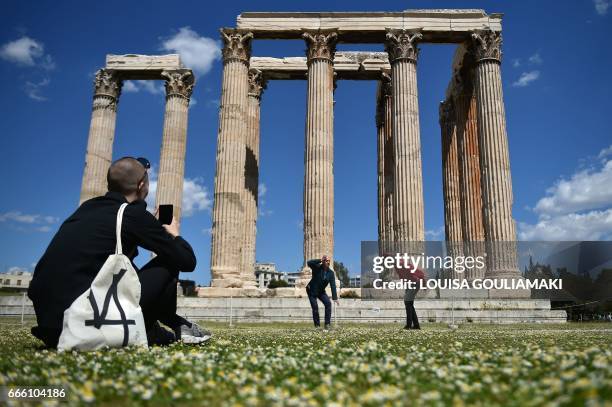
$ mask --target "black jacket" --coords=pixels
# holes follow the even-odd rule
[[[109,191],[106,195],[86,201],[63,223],[35,268],[28,294],[34,305],[38,323],[41,327],[61,330],[64,312],[76,298],[86,291],[109,255],[115,252],[116,239],[115,230],[117,213],[121,204],[127,202],[123,195]],[[146,202],[136,201],[129,204],[124,211],[121,236],[123,251],[132,261],[137,254],[137,245],[155,253],[181,271],[190,272],[194,270],[196,265],[196,258],[190,245],[180,237],[173,238],[153,215],[146,210]]]
[[[328,284],[330,285],[332,294],[332,300],[337,300],[338,299],[337,295],[335,277],[334,271],[330,268],[323,270],[320,259],[313,259],[306,262],[309,268],[310,267],[312,271],[312,277],[307,286],[310,295],[317,296],[324,292]]]

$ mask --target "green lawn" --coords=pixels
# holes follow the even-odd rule
[[[612,325],[601,324],[526,325],[464,325],[454,332],[441,325],[427,325],[422,331],[404,331],[392,325],[343,325],[329,333],[315,330],[304,324],[242,325],[209,324],[215,335],[210,344],[197,347],[174,345],[168,348],[106,350],[88,353],[59,353],[39,349],[40,343],[29,335],[28,329],[12,326],[0,327],[0,385],[64,386],[71,401],[95,402],[108,405],[155,404],[223,405],[228,404],[261,405],[329,405],[333,402],[343,405],[422,405],[463,404],[528,406],[548,403],[571,405],[598,405],[612,403]]]

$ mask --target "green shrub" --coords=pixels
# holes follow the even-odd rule
[[[272,289],[274,288],[287,287],[290,285],[284,280],[276,279],[272,279],[269,283],[267,287],[268,288]]]

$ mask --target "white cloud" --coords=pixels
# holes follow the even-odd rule
[[[598,155],[599,160],[600,159],[603,159],[608,156],[612,155],[612,145],[609,146],[609,147],[602,149]]]
[[[608,0],[594,0],[594,3],[597,14],[598,14],[602,16],[607,14],[608,9],[612,3],[612,1]]]
[[[52,224],[58,222],[59,218],[51,216],[45,216],[38,214],[26,214],[19,211],[12,211],[0,214],[0,222],[13,221],[13,222],[29,224],[42,224],[40,223]]]
[[[205,186],[201,184],[202,180],[198,178],[192,179],[187,178],[184,182],[182,206],[182,212],[185,217],[193,215],[195,212],[199,211],[210,210],[212,206],[212,200],[209,191]]]
[[[44,53],[44,45],[40,42],[26,36],[24,36],[16,40],[11,41],[3,45],[0,49],[0,56],[1,58],[19,65],[30,66],[34,66],[39,65],[41,68],[49,70],[54,68],[55,64],[51,56]]]
[[[545,241],[568,240],[612,240],[612,208],[601,211],[594,210],[583,214],[573,213],[552,217],[540,217],[537,223],[533,225],[525,223],[518,223],[520,240],[541,240]]]
[[[538,52],[531,56],[530,56],[528,60],[530,64],[535,65],[541,65],[543,62],[543,60],[540,55],[539,52]]]
[[[182,207],[182,217],[189,217],[199,211],[209,211],[212,207],[212,199],[207,187],[203,183],[202,178],[185,178],[183,186]],[[154,212],[158,178],[155,170],[152,166],[149,172],[150,183],[149,188],[149,193],[146,200],[149,211]]]
[[[129,93],[136,93],[142,91],[144,91],[155,95],[159,94],[163,94],[165,92],[163,82],[156,81],[150,80],[128,80],[123,83],[122,91]]]
[[[39,101],[46,101],[47,97],[43,96],[41,93],[44,88],[49,85],[50,81],[47,77],[41,81],[36,83],[34,82],[26,81],[25,86],[24,84],[24,89],[28,97],[34,100]]]
[[[519,58],[516,58],[512,60],[512,66],[515,68],[517,68],[521,66],[521,63]]]
[[[264,196],[267,192],[267,187],[264,183],[260,183],[258,186],[258,195],[260,198]]]
[[[12,266],[11,268],[10,266],[6,272],[10,274],[24,273],[28,273],[30,271],[26,268],[25,268],[18,266]]]
[[[122,91],[122,92],[127,93],[135,93],[139,91],[140,90],[133,80],[127,80],[123,82]]]
[[[444,226],[440,226],[439,228],[435,229],[427,230],[425,231],[425,235],[427,239],[436,241],[437,240],[443,240],[444,238],[445,229]]]
[[[612,158],[603,164],[602,168],[598,169],[592,168],[580,171],[572,175],[570,179],[561,179],[552,187],[546,191],[547,195],[538,201],[534,209],[537,213],[545,215],[556,215],[592,209],[601,209],[612,205]]]
[[[197,98],[191,97],[189,103],[189,108],[191,108],[195,106],[196,104],[197,106],[198,101],[195,99]]]
[[[514,87],[526,87],[532,82],[538,79],[540,75],[540,73],[537,69],[533,71],[527,72],[523,72],[517,81],[516,80],[513,84]]]
[[[211,69],[213,62],[221,58],[221,51],[220,42],[207,37],[201,36],[196,32],[187,26],[179,29],[178,33],[171,37],[163,40],[161,47],[164,51],[168,51],[175,52],[179,54],[183,63],[186,67],[203,74],[207,73]]]
[[[212,235],[212,227],[208,228],[206,228],[202,229],[202,233],[208,235]]]
[[[518,222],[518,235],[521,240],[612,240],[612,159],[604,159],[612,153],[612,146],[601,150],[598,157],[602,159],[600,168],[590,168],[577,171],[568,179],[561,178],[551,187],[546,190],[546,196],[540,199],[533,210],[538,214],[538,221],[534,224]]]

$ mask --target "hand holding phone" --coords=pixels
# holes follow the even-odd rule
[[[163,204],[165,205],[160,205],[158,209],[158,219],[162,225],[168,225],[172,223],[173,215],[173,205],[171,204]]]

